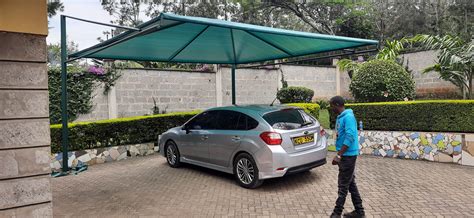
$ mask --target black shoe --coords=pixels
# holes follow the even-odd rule
[[[330,218],[341,218],[341,214],[338,214],[333,212],[330,216]]]
[[[349,213],[344,213],[343,217],[359,218],[365,218],[365,212],[360,212],[353,210],[355,211],[353,211]]]

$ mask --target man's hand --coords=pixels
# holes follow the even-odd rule
[[[338,155],[337,155],[333,158],[332,165],[338,165],[340,163],[341,159],[342,158]]]

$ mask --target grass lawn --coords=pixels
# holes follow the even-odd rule
[[[322,109],[324,110],[320,110],[319,115],[319,121],[322,126],[326,129],[330,129],[330,128],[329,111],[326,109]]]

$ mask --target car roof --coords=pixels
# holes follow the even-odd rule
[[[250,105],[234,105],[230,106],[218,107],[207,109],[210,110],[229,110],[241,112],[245,113],[249,113],[263,115],[269,112],[290,108],[296,108],[296,107],[285,105],[272,105],[274,106],[267,105],[263,105],[254,104]]]

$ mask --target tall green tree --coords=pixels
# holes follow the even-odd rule
[[[450,35],[442,36],[418,35],[411,39],[411,42],[416,43],[420,43],[422,47],[427,49],[438,50],[437,60],[435,64],[423,70],[426,72],[434,71],[439,73],[440,78],[450,82],[457,86],[463,94],[463,98],[473,99],[473,93],[474,57],[474,45],[473,41],[465,41],[459,37],[449,36]]]
[[[417,0],[419,1],[405,0],[390,1],[382,0],[371,0],[370,4],[373,10],[373,20],[377,29],[377,36],[380,42],[393,39],[401,39],[405,37],[412,37],[419,34],[440,35],[452,35],[459,36],[465,40],[470,38],[473,34],[474,12],[474,1],[468,0]]]
[[[102,6],[105,11],[107,11],[112,18],[111,23],[123,26],[129,26],[133,27],[138,25],[143,22],[140,17],[143,4],[141,0],[130,0],[126,1],[118,0],[102,0]],[[116,28],[109,31],[105,31],[103,35],[110,35],[112,37],[126,30],[117,28]]]
[[[350,9],[344,13],[340,18],[336,19],[336,35],[360,38],[370,39],[374,37],[376,28],[371,14],[371,8],[365,4],[350,4],[346,6]]]
[[[48,52],[47,61],[49,66],[54,67],[59,67],[61,63],[61,47],[60,43],[54,43],[56,44],[51,44],[47,45],[47,54]],[[67,44],[67,54],[71,54],[78,51],[78,44],[72,41],[68,41]],[[72,62],[72,64],[77,64],[77,62]]]
[[[323,0],[305,1],[290,1],[279,0],[275,1],[265,1],[264,4],[267,7],[281,9],[296,16],[312,28],[312,31],[325,34],[330,34],[334,35],[336,32],[336,19],[340,17],[347,9],[346,4],[342,1],[327,1]]]
[[[64,6],[62,2],[58,0],[52,0],[47,2],[47,8],[48,18],[51,18],[57,14],[57,12],[63,12],[64,10]]]

